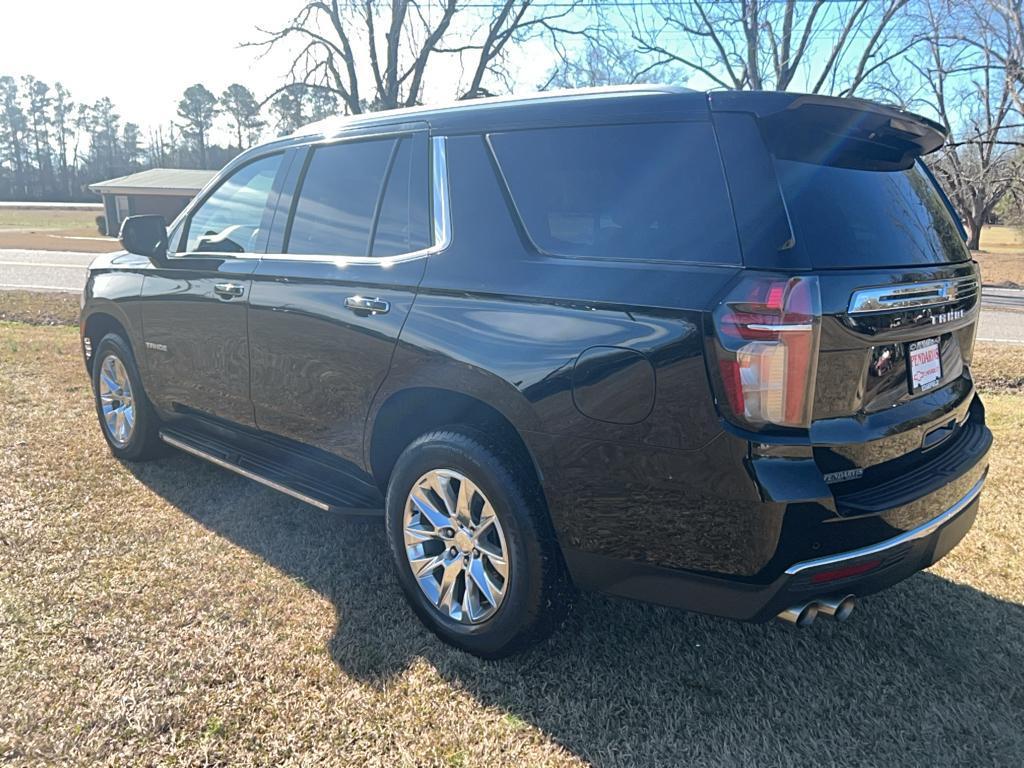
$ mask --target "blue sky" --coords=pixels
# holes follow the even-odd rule
[[[276,27],[287,21],[300,4],[298,0],[163,0],[53,0],[29,2],[7,0],[0,29],[0,74],[24,75],[30,73],[47,82],[63,81],[77,100],[90,102],[104,95],[110,96],[124,118],[141,124],[145,129],[172,119],[183,89],[199,81],[218,94],[233,81],[248,85],[260,98],[282,83],[288,62],[282,52],[257,59],[255,50],[239,48],[239,43],[259,37],[256,26]],[[517,90],[532,90],[543,78],[554,60],[543,43],[535,43],[517,59]],[[448,100],[461,71],[456,60],[437,58],[429,65],[426,101]],[[850,4],[836,3],[822,12],[818,41],[809,62],[821,62],[840,26],[838,15],[847,12]],[[711,86],[711,82],[698,74],[690,76],[687,85],[699,88]],[[799,78],[795,88],[810,86],[805,78]],[[667,37],[668,42],[678,47],[682,39]]]

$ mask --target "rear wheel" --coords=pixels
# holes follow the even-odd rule
[[[537,483],[527,468],[480,436],[450,430],[425,434],[406,449],[397,462],[389,483],[386,504],[389,541],[404,593],[421,620],[444,641],[487,659],[507,656],[546,637],[559,625],[569,604],[571,591]]]
[[[114,457],[129,461],[143,461],[155,458],[163,453],[163,446],[159,439],[159,421],[147,397],[129,344],[119,334],[111,333],[103,337],[96,349],[92,373],[95,406],[103,434]]]

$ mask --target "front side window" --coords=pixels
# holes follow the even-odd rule
[[[256,252],[261,232],[261,227],[274,179],[281,162],[282,154],[276,154],[256,160],[240,168],[217,188],[190,217],[187,233],[186,252],[247,253]]]
[[[488,137],[512,198],[532,241],[544,252],[559,255],[603,258],[736,264],[740,259],[730,200],[711,123],[695,122],[549,128],[493,134]]]

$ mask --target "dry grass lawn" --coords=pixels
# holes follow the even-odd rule
[[[14,290],[0,292],[0,321],[19,322],[35,325],[77,325],[80,311],[80,294],[66,292],[52,292],[46,293]]]
[[[983,283],[987,285],[1020,288],[1024,288],[1024,233],[1019,228],[999,225],[992,225],[982,228],[981,250],[973,253],[981,268]]]
[[[71,251],[103,253],[121,250],[116,238],[86,239],[100,237],[95,220],[100,211],[65,209],[28,209],[0,208],[0,249],[7,248]]]
[[[985,400],[996,439],[990,481],[976,526],[959,548],[930,571],[863,602],[848,625],[822,620],[804,632],[774,624],[751,626],[600,597],[583,595],[567,626],[547,643],[520,657],[491,664],[446,648],[416,622],[393,579],[380,524],[341,520],[180,453],[148,465],[122,465],[104,449],[72,328],[0,322],[0,761],[15,765],[112,765],[594,766],[1020,765],[1024,751],[1024,558],[1020,501],[1024,494],[1024,361],[980,348],[978,381],[999,387]]]

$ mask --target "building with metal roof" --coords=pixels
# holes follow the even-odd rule
[[[209,170],[171,169],[156,168],[89,185],[89,190],[102,196],[106,223],[105,233],[115,235],[119,232],[121,223],[127,216],[141,214],[160,214],[168,222],[172,221],[198,192],[212,179],[216,171]]]

